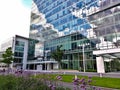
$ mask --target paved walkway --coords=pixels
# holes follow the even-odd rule
[[[66,74],[71,74],[76,75],[74,74],[78,75],[89,76],[99,76],[100,78],[100,74],[95,72],[73,72],[75,73],[71,72],[66,72]],[[120,72],[113,72],[109,73],[104,73],[103,72],[102,77],[107,77],[116,78],[120,78]]]
[[[36,71],[32,70],[30,71],[37,72],[47,73],[51,73],[55,74],[53,73],[64,74],[68,74],[77,75],[90,76],[98,76],[99,78],[100,74],[96,72],[80,72],[77,70],[50,70],[44,71],[46,70],[40,71],[38,71],[34,70]],[[107,77],[116,78],[120,78],[120,72],[111,72],[107,73],[103,73],[102,76],[103,77]]]
[[[61,82],[60,85],[61,86],[68,88],[71,88],[69,89],[74,90],[74,85],[71,83]],[[91,86],[97,89],[91,89],[94,90],[120,90],[118,89],[107,88],[103,87],[93,86]],[[81,90],[80,87],[79,85],[79,90]],[[90,88],[89,90],[91,90]],[[89,88],[89,87],[88,86],[88,88]]]

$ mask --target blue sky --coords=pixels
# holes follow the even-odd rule
[[[31,4],[32,0],[21,0],[24,6],[29,7],[27,8],[31,8]]]
[[[1,0],[0,5],[0,12],[1,10],[0,19],[0,34],[1,32],[0,37],[0,44],[9,38],[15,36],[16,34],[19,35],[26,37],[30,36],[29,35],[30,20],[31,6],[31,1],[33,0]]]

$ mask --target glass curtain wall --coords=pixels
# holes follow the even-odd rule
[[[88,18],[89,22],[93,24],[93,30],[96,37],[96,38],[99,42],[96,43],[96,48],[97,50],[112,49],[119,48],[120,46],[120,18],[120,1],[116,0],[108,0],[109,2],[110,3],[105,2],[102,4],[103,6],[102,8],[105,10],[102,10],[94,14],[91,14]],[[111,72],[120,71],[119,64],[120,66],[119,52],[118,54],[112,53],[112,54],[108,55],[110,54],[103,55],[104,59],[105,69],[106,72]],[[111,3],[113,4],[110,4]],[[111,5],[113,6],[110,6]],[[112,58],[113,57],[115,58]]]
[[[95,58],[92,53],[92,51],[95,47],[95,46],[91,41],[81,35],[82,34],[77,33],[73,33],[75,34],[68,35],[63,37],[57,38],[53,40],[46,41],[45,44],[45,50],[51,50],[51,51],[55,50],[56,47],[62,45],[62,48],[60,48],[64,51],[64,55],[62,61],[62,69],[73,69],[82,71],[84,70],[83,63],[83,57],[85,61],[85,67],[86,71],[96,71],[96,63]],[[85,45],[84,47],[84,51],[83,53],[83,49],[82,45],[84,44]],[[76,40],[75,38],[76,36]],[[82,36],[82,40],[81,38]],[[83,39],[84,37],[84,41]]]
[[[14,62],[17,63],[22,64],[23,60],[24,51],[24,47],[25,43],[21,41],[16,41],[15,44],[15,50],[14,54],[15,58]]]
[[[33,0],[34,5],[33,7],[33,11],[35,11],[34,8],[37,7],[36,10],[38,10],[39,14],[37,15],[41,15],[38,23],[33,23],[35,24],[30,27],[35,26],[38,28],[32,29],[32,33],[33,35],[36,31],[37,32],[36,36],[39,38],[40,36],[44,38],[43,39],[39,39],[37,40],[42,40],[44,39],[45,43],[45,50],[55,50],[56,46],[63,45],[62,49],[64,50],[64,54],[65,54],[62,61],[62,68],[66,69],[75,69],[83,71],[83,60],[85,60],[85,67],[86,71],[95,71],[96,69],[96,57],[92,54],[93,50],[106,49],[114,48],[119,47],[119,41],[120,33],[119,35],[120,27],[120,5],[119,7],[120,0]],[[37,27],[38,25],[41,27]],[[44,20],[44,25],[43,23]]]

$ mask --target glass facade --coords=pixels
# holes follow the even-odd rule
[[[15,48],[14,55],[15,59],[14,62],[17,63],[22,63],[23,61],[24,49],[24,47],[25,43],[21,41],[17,41],[17,39],[15,43]]]
[[[30,39],[31,38],[36,39],[40,41],[41,43],[45,42],[44,46],[44,50],[55,50],[57,46],[62,45],[62,49],[64,50],[64,54],[62,62],[62,68],[76,69],[83,70],[83,59],[84,57],[86,63],[85,66],[86,70],[96,71],[96,56],[92,54],[94,50],[101,50],[105,49],[118,48],[120,44],[119,42],[120,38],[120,32],[119,34],[120,28],[120,0],[33,0],[33,2],[31,16]],[[50,59],[50,56],[48,56],[48,59]],[[84,49],[84,54],[83,51],[83,47]]]
[[[83,58],[84,58],[86,65],[86,71],[96,71],[96,63],[95,59],[96,59],[94,55],[93,56],[92,51],[96,48],[94,43],[90,40],[82,35],[83,34],[78,33],[75,33],[61,37],[46,41],[44,44],[45,45],[44,48],[45,46],[45,51],[50,50],[50,51],[54,51],[57,47],[58,46],[62,45],[62,48],[60,48],[64,51],[64,55],[62,61],[62,68],[65,69],[74,69],[78,70],[83,71]],[[49,60],[51,59],[50,55],[49,53],[47,59]],[[82,46],[84,43],[84,56],[83,53],[83,46]]]
[[[38,41],[33,39],[29,39],[28,44],[28,62],[30,60],[34,60],[35,58],[35,45]]]

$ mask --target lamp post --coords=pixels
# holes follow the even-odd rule
[[[47,59],[47,53],[49,52],[45,51],[45,71],[46,70],[47,70],[46,66],[47,67],[46,63]]]
[[[84,73],[85,71],[85,64],[84,53],[84,43],[82,46],[83,58],[83,63]]]
[[[47,70],[47,63],[48,57],[47,59],[48,54],[50,51],[51,50],[46,50],[45,53],[45,70]]]

